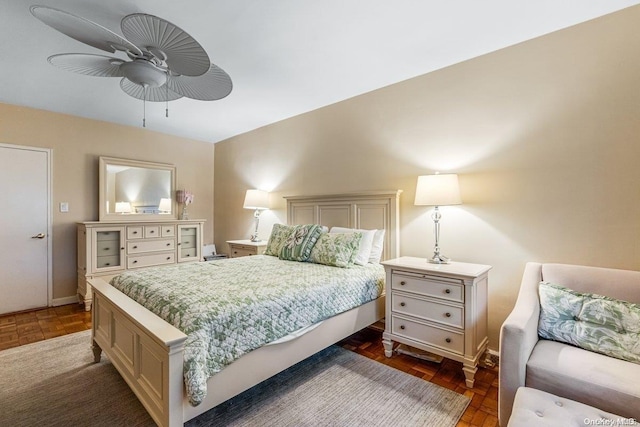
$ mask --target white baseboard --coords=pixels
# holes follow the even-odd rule
[[[73,295],[68,297],[52,299],[51,304],[51,306],[55,307],[65,305],[79,303],[78,297],[77,295]]]

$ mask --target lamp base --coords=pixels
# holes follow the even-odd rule
[[[250,241],[253,242],[262,242],[262,238],[261,240],[257,235],[253,235],[250,237]]]
[[[428,259],[429,264],[430,263],[439,264],[450,264],[452,260],[449,258],[439,254],[434,254],[433,257]]]

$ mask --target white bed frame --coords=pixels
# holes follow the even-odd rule
[[[185,397],[183,381],[183,349],[186,335],[99,278],[88,280],[94,291],[92,322],[93,356],[98,363],[103,350],[158,425],[171,427],[178,426],[321,350],[384,317],[384,295],[375,300],[321,322],[316,328],[292,340],[259,348],[245,355],[209,379],[207,383],[207,396],[201,404],[195,407],[190,405]],[[350,194],[286,197],[288,224],[317,223],[328,226],[386,230],[383,259],[395,258],[399,253],[399,198],[401,190]]]

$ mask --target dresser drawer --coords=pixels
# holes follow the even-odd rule
[[[400,313],[439,323],[457,328],[464,328],[464,308],[418,298],[399,292],[392,292],[392,311],[395,313]]]
[[[173,225],[163,225],[165,226],[161,226],[161,236],[164,237],[171,237],[175,236],[175,226]]]
[[[180,243],[181,249],[187,249],[196,248],[196,236],[185,236],[183,235]]]
[[[160,237],[161,233],[160,226],[144,226],[144,237],[147,238],[151,238]]]
[[[157,265],[167,264],[171,264],[175,262],[175,254],[170,252],[166,253],[160,253],[151,255],[147,255],[129,256],[127,259],[127,268],[129,269],[152,266]]]
[[[196,236],[196,231],[197,231],[195,227],[184,227],[186,228],[182,228],[180,231],[181,236]]]
[[[115,267],[120,266],[120,258],[117,254],[116,256],[98,256],[96,260],[96,268],[100,268]]]
[[[118,231],[99,231],[94,235],[96,235],[96,239],[98,242],[103,241],[107,241],[120,240],[120,232]]]
[[[143,226],[128,226],[127,229],[127,239],[137,239],[142,238],[144,237],[143,230]]]
[[[98,257],[105,256],[118,256],[120,249],[120,244],[119,240],[99,240],[96,245],[96,254]]]
[[[464,302],[464,287],[461,280],[434,277],[434,276],[414,274],[407,272],[397,273],[393,273],[391,286],[392,290],[399,290],[409,292],[413,292],[421,295],[444,299],[457,302]]]
[[[127,243],[127,253],[132,254],[170,250],[175,248],[175,239],[158,239],[156,240],[151,240],[133,241]]]
[[[425,344],[441,348],[454,353],[463,354],[464,350],[464,334],[443,329],[413,321],[396,315],[392,315],[392,333],[399,336],[403,337]]]
[[[194,248],[187,249],[183,248],[180,250],[181,258],[190,258],[190,257],[194,258],[197,256],[196,249]]]

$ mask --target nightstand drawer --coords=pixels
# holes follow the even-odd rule
[[[463,354],[464,348],[464,334],[460,332],[454,332],[420,323],[398,316],[392,315],[392,333],[396,335],[410,339],[415,341],[421,343],[437,347],[459,354]]]
[[[148,240],[128,242],[127,245],[127,253],[132,254],[148,252],[154,252],[161,251],[170,250],[175,248],[175,239],[162,239],[160,240]]]
[[[127,260],[127,268],[129,269],[152,266],[154,265],[171,264],[175,262],[175,254],[171,252],[166,253],[162,253],[151,255],[143,255],[128,257]]]
[[[237,246],[233,246],[231,249],[231,256],[232,258],[256,255],[256,249],[254,248],[249,248]]]
[[[395,313],[400,313],[439,323],[456,328],[464,328],[464,308],[435,302],[413,297],[409,295],[398,292],[392,292],[391,298],[392,300],[392,311]]]
[[[399,290],[458,302],[464,302],[464,294],[461,280],[441,278],[427,275],[421,275],[408,272],[402,272],[401,274],[394,272],[392,279],[391,288],[394,290]]]

